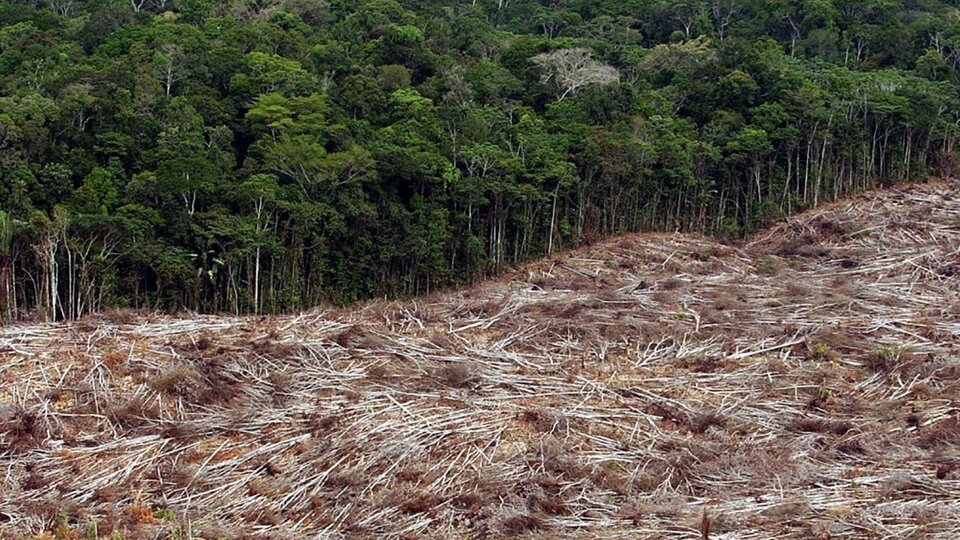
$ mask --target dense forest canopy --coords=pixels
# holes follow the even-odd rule
[[[825,0],[33,0],[0,4],[0,317],[73,318],[111,306],[264,314],[379,295],[415,294],[489,275],[510,264],[611,234],[646,229],[683,229],[737,235],[792,212],[882,183],[953,172],[959,115],[960,14],[955,1]]]

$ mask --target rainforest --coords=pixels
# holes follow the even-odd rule
[[[69,320],[113,308],[265,315],[369,298],[415,296],[494,275],[523,262],[632,231],[686,231],[735,239],[810,207],[877,186],[955,173],[960,53],[960,14],[955,1],[823,0],[232,0],[31,0],[0,3],[0,319]]]

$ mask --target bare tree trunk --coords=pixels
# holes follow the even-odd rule
[[[826,136],[825,135],[821,145],[821,152],[814,189],[814,206],[819,205],[819,198],[823,176],[823,171],[825,162],[828,143]],[[829,131],[829,124],[828,126],[828,133]]]
[[[37,255],[37,260],[40,264],[43,274],[41,281],[43,289],[37,293],[37,310],[43,313],[45,319],[49,321],[56,320],[57,316],[57,294],[58,278],[57,257],[58,239],[55,235],[48,233],[33,247]]]
[[[259,296],[260,288],[260,280],[261,248],[259,245],[256,249],[254,275],[254,314],[260,314],[260,300]]]
[[[11,308],[11,288],[10,284],[11,278],[11,262],[8,255],[0,254],[0,308],[2,308],[2,320],[8,321],[13,319]]]
[[[560,184],[558,183],[553,194],[553,196],[549,234],[547,250],[547,254],[550,255],[554,252],[554,241],[557,207],[557,201]]]

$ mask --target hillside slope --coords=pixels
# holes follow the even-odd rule
[[[175,318],[118,314],[74,323],[0,328],[0,537],[29,536],[63,522],[78,530],[123,531],[128,539],[166,537],[181,527],[202,538],[498,538],[514,536],[605,538],[699,538],[707,525],[714,538],[839,538],[893,537],[956,538],[960,531],[960,380],[960,185],[946,181],[878,192],[802,214],[736,247],[689,235],[643,234],[616,239],[532,265],[470,290],[407,301],[273,318]]]

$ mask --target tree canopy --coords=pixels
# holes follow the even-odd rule
[[[449,2],[414,0],[26,0],[0,4],[0,317],[75,318],[110,306],[239,313],[271,313],[377,296],[418,294],[495,274],[506,266],[606,236],[636,230],[693,230],[737,236],[796,211],[878,184],[954,173],[960,106],[960,11],[955,3],[827,0],[460,0]]]

